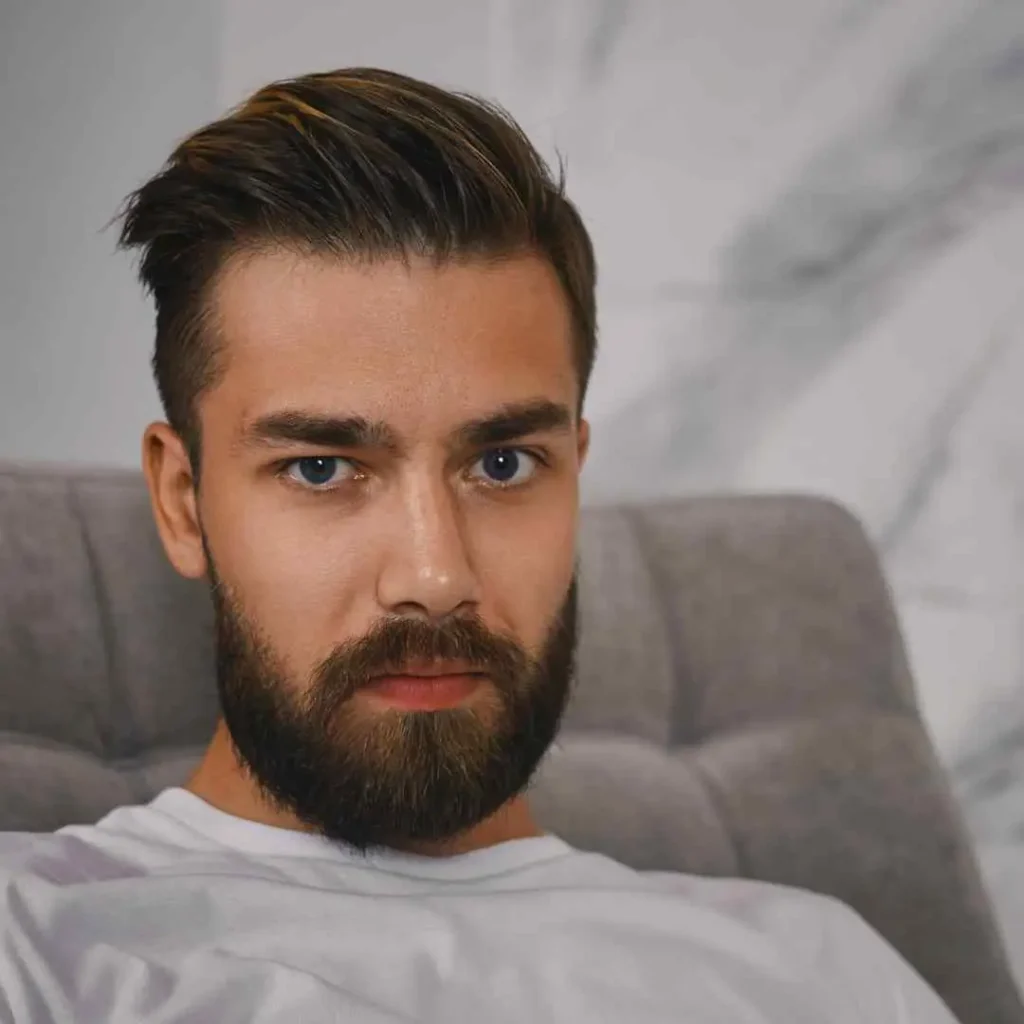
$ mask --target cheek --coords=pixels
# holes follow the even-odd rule
[[[355,596],[367,586],[360,553],[368,549],[350,530],[340,528],[336,518],[303,515],[276,502],[254,498],[243,508],[227,509],[219,521],[210,525],[209,542],[221,576],[230,585],[247,613],[291,666],[304,671],[342,638]]]
[[[503,522],[500,530],[489,531],[480,541],[477,569],[486,607],[493,609],[501,624],[510,628],[515,636],[532,648],[536,648],[544,639],[553,617],[560,609],[571,581],[575,563],[576,519],[575,506],[537,508],[513,521],[511,516]]]

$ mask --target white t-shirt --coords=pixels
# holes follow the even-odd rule
[[[387,852],[364,857],[314,835],[261,825],[225,814],[183,789],[173,788],[146,805],[118,808],[94,826],[70,826],[50,835],[0,834],[0,1019],[18,1024],[378,1024],[415,1021],[442,1024],[882,1024],[950,1024],[954,1018],[906,962],[853,912],[829,898],[769,884],[634,871],[604,856],[580,851],[551,835],[522,839],[446,859]]]

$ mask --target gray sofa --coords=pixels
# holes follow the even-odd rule
[[[1010,976],[960,817],[919,718],[898,628],[878,563],[858,523],[832,503],[796,497],[709,497],[624,508],[586,508],[581,527],[582,639],[578,687],[563,735],[541,770],[533,798],[543,824],[578,846],[601,850],[640,868],[752,877],[829,893],[853,906],[917,967],[966,1024],[1024,1024],[1024,1009]],[[205,588],[176,577],[159,548],[141,477],[132,472],[46,469],[0,465],[0,830],[45,830],[95,819],[117,804],[146,801],[164,786],[182,782],[208,739],[216,714],[210,614]]]

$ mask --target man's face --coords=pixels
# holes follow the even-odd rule
[[[451,838],[490,815],[524,788],[555,734],[569,691],[576,637],[574,562],[579,473],[587,430],[575,420],[578,392],[567,303],[551,267],[532,256],[498,261],[351,263],[279,251],[240,258],[228,265],[213,296],[225,373],[201,401],[202,463],[198,507],[218,623],[218,676],[224,717],[239,756],[267,798],[319,831],[360,848]],[[422,677],[440,671],[450,679],[427,684]]]

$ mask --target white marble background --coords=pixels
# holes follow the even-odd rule
[[[220,100],[228,105],[271,77],[348,64],[380,64],[495,97],[510,109],[547,154],[566,157],[570,189],[594,235],[600,263],[601,352],[588,409],[596,437],[584,484],[590,501],[718,489],[813,492],[834,496],[858,512],[882,551],[904,625],[927,724],[964,797],[1024,975],[1024,130],[1024,1],[1015,0],[605,0],[438,0],[426,9],[410,0],[378,0],[370,10],[324,0],[223,0]]]
[[[531,63],[529,40],[510,45],[497,93],[550,110],[549,133],[569,156],[572,184],[596,233],[602,268],[604,367],[595,385],[599,438],[587,485],[595,497],[726,488],[815,491],[838,497],[859,512],[883,550],[898,598],[933,735],[952,759],[966,746],[993,699],[1017,691],[1024,719],[1021,646],[1024,550],[1024,408],[1015,401],[1024,370],[1024,5],[1012,2],[729,0],[715,4],[567,3],[580,28],[548,81]],[[523,3],[507,3],[503,12],[513,22],[523,17]]]

